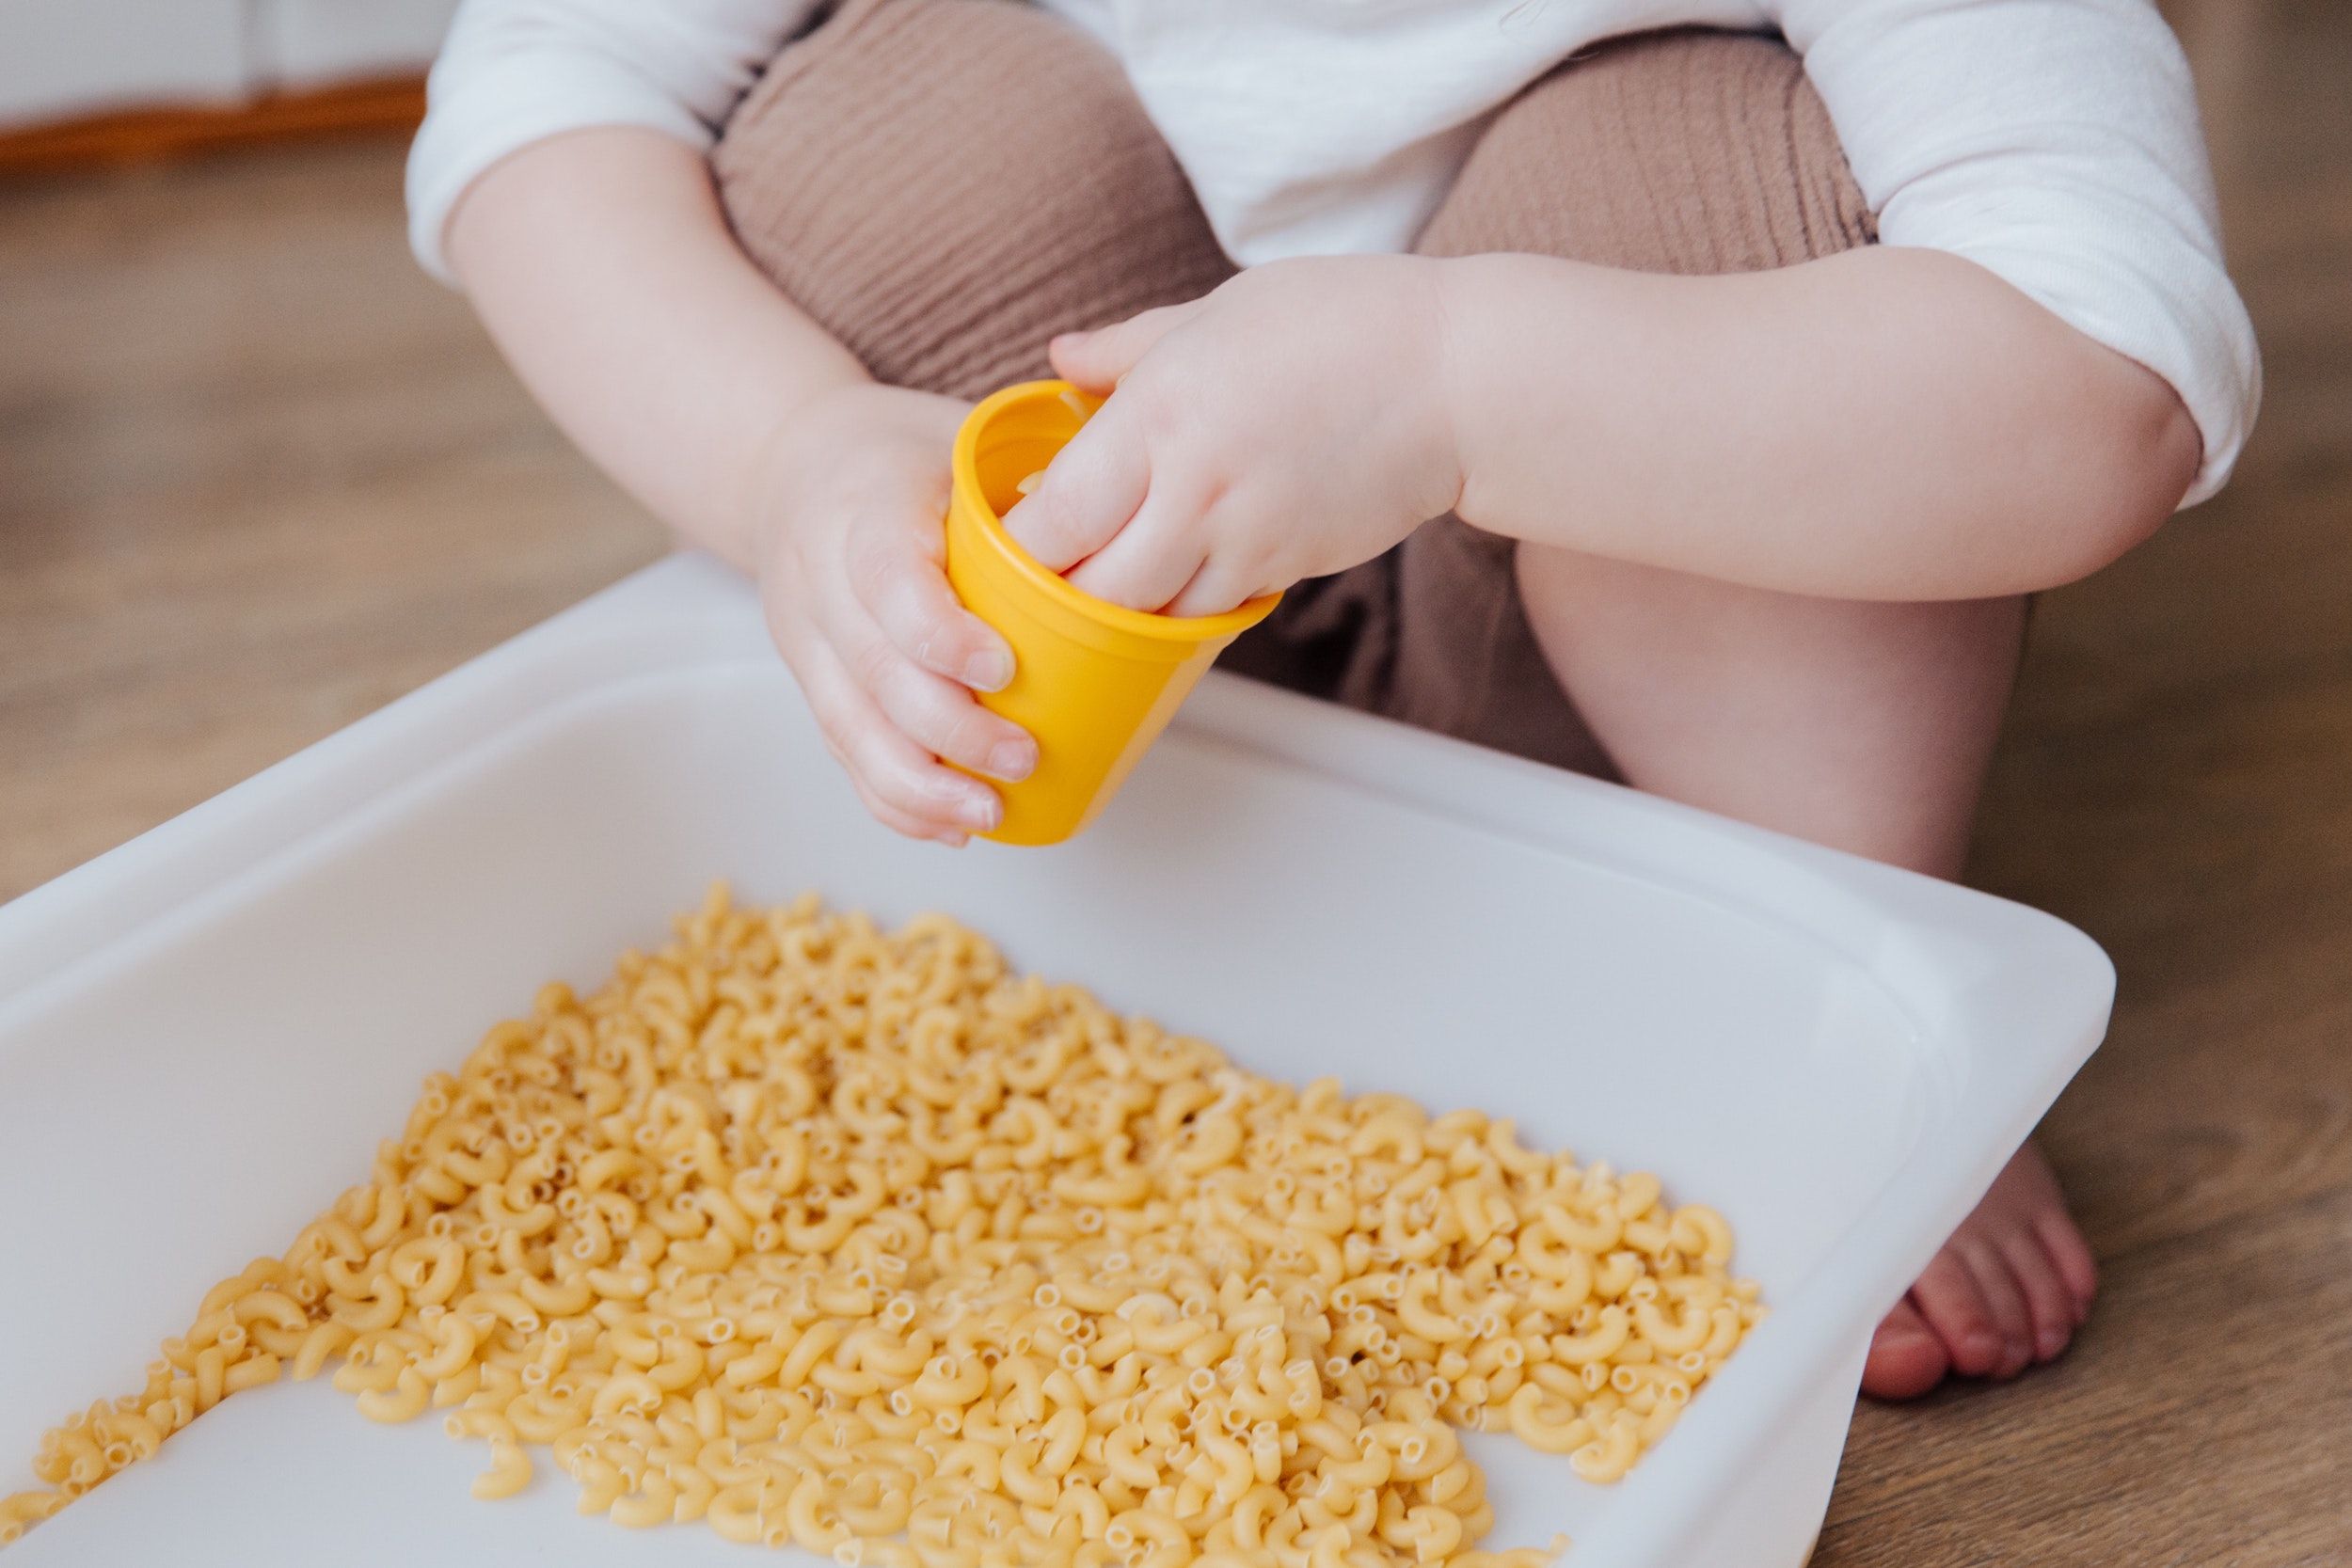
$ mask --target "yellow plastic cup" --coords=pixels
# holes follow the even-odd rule
[[[1083,424],[1087,403],[1064,381],[1044,381],[1011,386],[980,402],[961,427],[952,454],[953,485],[946,525],[946,575],[964,606],[1005,637],[1014,655],[1016,673],[1004,690],[977,695],[983,705],[1022,726],[1036,738],[1041,758],[1033,774],[1017,784],[992,781],[1004,800],[1004,820],[988,837],[1011,845],[1049,845],[1081,832],[1112,798],[1220,650],[1272,610],[1280,594],[1264,595],[1219,616],[1176,617],[1136,611],[1088,595],[1041,564],[1006,533],[1000,517],[1019,500],[1019,482],[1044,467]]]

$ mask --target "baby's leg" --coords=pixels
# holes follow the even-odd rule
[[[1979,788],[2021,648],[2025,602],[2016,598],[1930,604],[1871,603],[1799,597],[1559,550],[1521,546],[1518,569],[1524,605],[1547,658],[1628,781],[1636,787],[1855,853],[1947,879],[1960,875]]]
[[[1524,545],[1516,558],[1521,603],[1549,665],[1621,775],[1637,787],[1934,876],[1956,877],[2020,646],[2025,616],[2022,599],[1926,605],[1851,603],[1787,595]],[[1420,246],[1433,255],[1530,250],[1641,270],[1707,273],[1785,266],[1870,241],[1871,224],[1827,118],[1794,55],[1775,40],[1677,32],[1629,40],[1562,69],[1514,102],[1487,133]],[[2042,1156],[2028,1144],[1879,1330],[1864,1384],[1895,1398],[1925,1391],[1948,1370],[2005,1377],[2061,1351],[2090,1305],[2093,1266]]]
[[[1971,817],[2019,652],[2025,611],[2018,598],[1938,604],[1862,604],[1778,594],[1555,550],[1522,548],[1518,572],[1531,624],[1554,670],[1627,780],[1637,787],[1891,863],[1949,878],[1961,871]],[[1947,1370],[2004,1377],[2061,1352],[2087,1310],[2095,1280],[2090,1260],[2040,1151],[2028,1143],[1878,1333],[1865,1387],[1892,1398],[1926,1391]]]

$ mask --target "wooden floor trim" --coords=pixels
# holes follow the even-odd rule
[[[38,172],[167,160],[225,149],[342,135],[412,134],[425,113],[424,78],[405,74],[312,89],[269,94],[239,104],[147,107],[0,132],[0,174]]]

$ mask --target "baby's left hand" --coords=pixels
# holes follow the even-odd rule
[[[1044,563],[1088,593],[1132,609],[1204,615],[1373,558],[1454,504],[1462,484],[1445,388],[1436,261],[1402,256],[1297,259],[1253,267],[1190,305],[1157,309],[1100,331],[1056,339],[1050,356],[1063,377],[1108,401],[1055,460],[1036,492],[1007,515],[1008,531]]]

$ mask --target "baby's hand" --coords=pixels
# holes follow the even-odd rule
[[[1012,677],[1013,656],[998,634],[961,608],[943,574],[944,534],[952,441],[967,406],[949,398],[860,383],[823,394],[776,435],[757,472],[757,578],[772,635],[807,698],[830,746],[875,817],[900,832],[956,845],[1001,821],[1001,803],[990,786],[943,765],[941,758],[1009,781],[1024,777],[1036,767],[1036,745],[1025,731],[978,706],[971,689],[999,689]]]
[[[1186,615],[1219,613],[1252,597],[1370,560],[1455,503],[1461,484],[1444,388],[1435,262],[1406,257],[1343,257],[1279,261],[1248,270],[1196,303],[1148,311],[1112,328],[1057,339],[1050,352],[1059,373],[1097,395],[1118,391],[1057,457],[1037,490],[1007,516],[1008,531],[1040,560],[1089,593],[1129,608]]]

